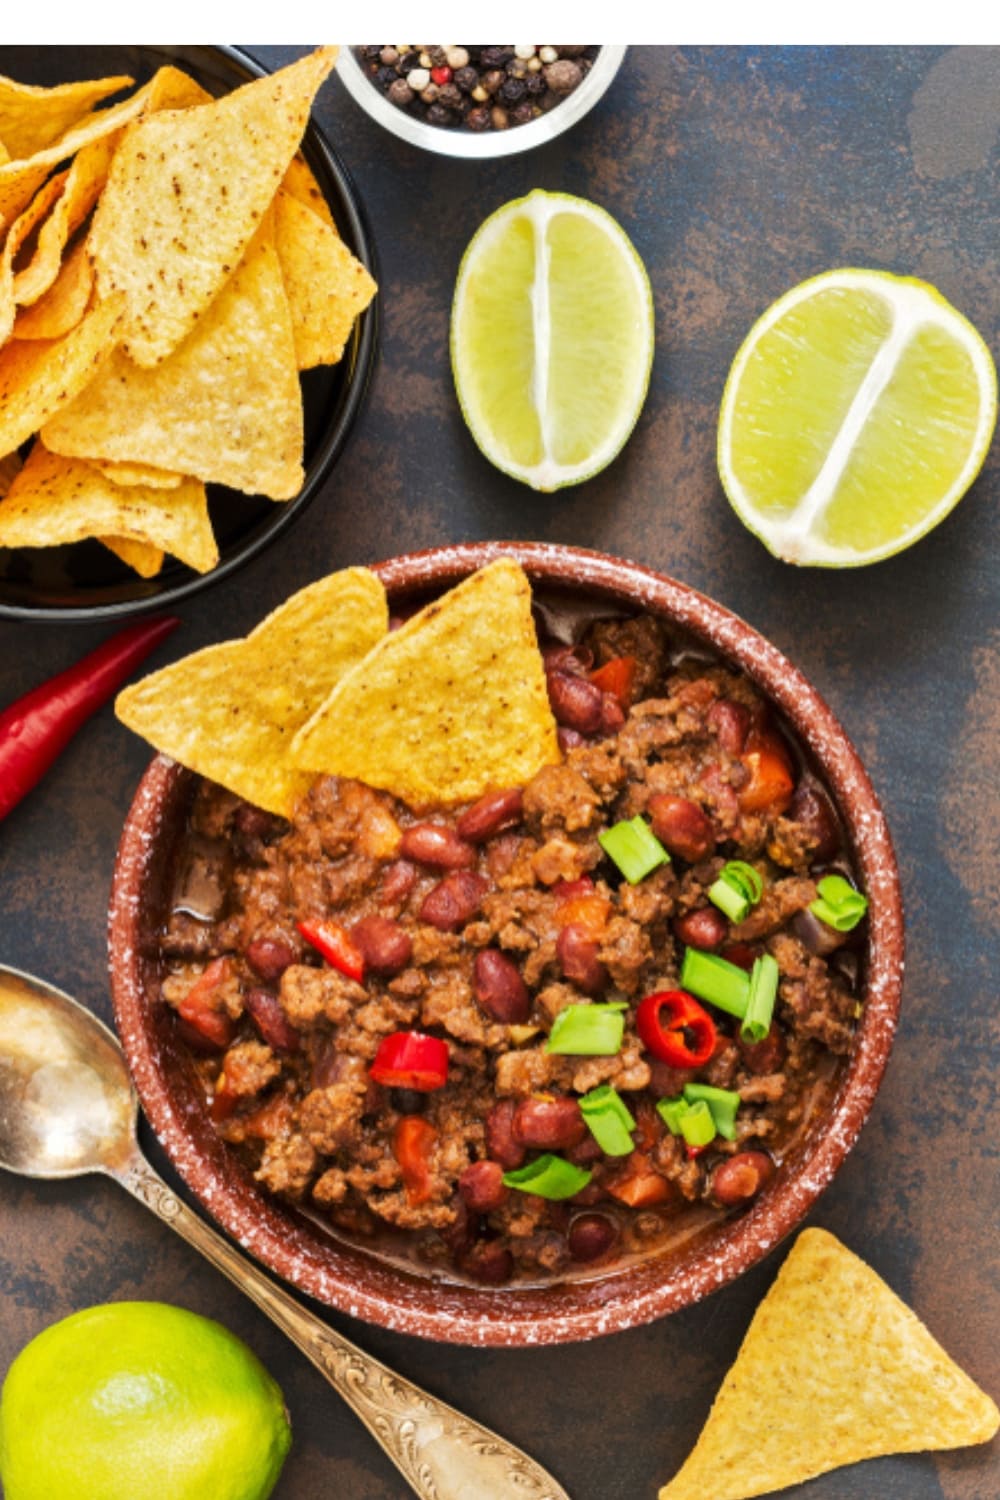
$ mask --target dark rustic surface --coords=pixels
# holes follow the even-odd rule
[[[713,460],[716,414],[727,366],[752,320],[789,285],[833,265],[872,265],[929,279],[975,321],[996,351],[1000,329],[1000,251],[996,203],[1000,49],[643,49],[633,49],[611,93],[588,119],[552,146],[502,163],[464,166],[418,153],[372,126],[334,80],[324,88],[318,116],[356,175],[381,250],[384,349],[371,400],[349,453],[302,524],[247,570],[185,607],[176,653],[246,630],[289,593],[331,568],[451,540],[528,537],[584,544],[637,558],[711,593],[767,634],[813,679],[847,726],[870,768],[898,844],[908,911],[908,976],[902,1024],[886,1081],[858,1146],[811,1216],[874,1264],[977,1380],[1000,1393],[996,1126],[990,1040],[996,1004],[998,642],[998,450],[970,495],[940,529],[902,557],[860,572],[795,571],[773,560],[733,517],[718,487]],[[623,456],[598,480],[553,498],[539,497],[490,469],[465,432],[453,394],[447,356],[448,305],[461,251],[485,214],[536,185],[591,196],[620,219],[648,266],[657,305],[657,353],[647,408]],[[334,1318],[360,1344],[538,1455],[577,1500],[649,1500],[686,1454],[783,1250],[735,1285],[668,1321],[587,1345],[492,1354],[419,1342]],[[79,1307],[109,1299],[162,1298],[220,1318],[250,1342],[284,1386],[297,1439],[276,1493],[280,1500],[385,1500],[410,1493],[359,1425],[311,1368],[243,1298],[119,1189],[96,1179],[50,1186],[0,1180],[0,1369],[41,1327]],[[103,921],[117,833],[148,752],[105,712],[88,727],[40,789],[0,827],[0,958],[53,980],[108,1017]],[[891,1459],[835,1473],[788,1494],[826,1500],[997,1500],[1000,1464],[995,1447],[950,1455]],[[101,638],[100,629],[0,625],[0,704],[72,661]],[[273,66],[302,49],[250,48]]]

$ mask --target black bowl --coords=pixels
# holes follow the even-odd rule
[[[305,483],[295,499],[282,503],[234,492],[216,484],[208,487],[209,509],[219,544],[220,562],[209,574],[198,575],[176,560],[167,558],[159,575],[146,581],[138,577],[97,541],[34,549],[0,549],[0,617],[42,621],[92,621],[118,619],[173,604],[227,576],[261,552],[302,514],[329,477],[363,404],[376,359],[378,344],[378,298],[357,321],[340,364],[307,371],[301,375],[305,413]],[[130,73],[141,85],[164,63],[180,66],[215,96],[267,72],[255,59],[234,47],[0,47],[0,73],[26,83],[49,86],[75,79]],[[337,153],[311,119],[303,141],[303,152],[323,191],[345,243],[377,278],[375,248],[356,189]]]

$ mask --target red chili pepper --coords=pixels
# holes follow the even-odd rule
[[[716,1027],[710,1016],[696,1000],[685,991],[657,992],[645,998],[636,1010],[636,1028],[646,1048],[656,1057],[673,1067],[689,1068],[702,1066],[711,1059],[716,1045]],[[665,1027],[661,1017],[665,1010],[669,1015],[668,1023]]]
[[[601,691],[609,693],[616,699],[623,711],[627,713],[632,701],[632,695],[637,664],[635,656],[622,656],[610,660],[602,667],[590,673],[590,681],[599,687]]]
[[[229,957],[219,957],[210,963],[195,982],[191,989],[177,1008],[178,1017],[196,1032],[200,1040],[219,1050],[227,1048],[235,1033],[235,1024],[227,1013],[216,1008],[213,1003],[213,995],[217,988],[230,977],[231,967]]]
[[[794,779],[788,753],[782,740],[773,731],[753,729],[740,760],[750,774],[750,780],[738,793],[739,807],[744,812],[772,811],[776,814],[782,812],[791,802],[794,791]]]
[[[0,714],[0,820],[37,784],[81,726],[110,698],[140,664],[180,623],[176,617],[163,617],[126,627],[76,664],[21,697]]]
[[[430,1197],[430,1171],[429,1158],[430,1152],[438,1137],[436,1128],[420,1115],[409,1115],[401,1117],[396,1126],[393,1137],[393,1152],[401,1169],[409,1206],[418,1206]]]
[[[372,1079],[382,1085],[428,1092],[441,1088],[447,1080],[449,1060],[448,1045],[442,1040],[413,1031],[399,1031],[383,1039],[369,1070]]]
[[[351,979],[361,983],[364,976],[364,957],[343,926],[331,921],[303,921],[296,924],[299,932],[330,964]]]

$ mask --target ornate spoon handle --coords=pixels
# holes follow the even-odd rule
[[[205,1223],[174,1194],[139,1153],[114,1176],[134,1196],[165,1221],[256,1303],[294,1342],[353,1409],[422,1500],[467,1500],[475,1495],[497,1500],[570,1500],[567,1494],[546,1471],[519,1449],[394,1372],[358,1348],[303,1307]]]

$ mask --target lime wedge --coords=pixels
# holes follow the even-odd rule
[[[636,424],[648,387],[654,343],[653,303],[646,270],[626,234],[611,216],[591,202],[565,194],[537,191],[501,207],[480,227],[466,251],[459,272],[452,309],[451,354],[457,394],[466,421],[478,446],[496,467],[542,492],[592,478],[618,454]]]
[[[987,454],[997,416],[997,377],[991,353],[974,327],[933,286],[873,270],[841,269],[805,281],[773,304],[754,326],[732,364],[719,415],[718,460],[723,487],[738,516],[776,556],[795,564],[846,567],[876,562],[909,546],[945,517],[971,485]]]

